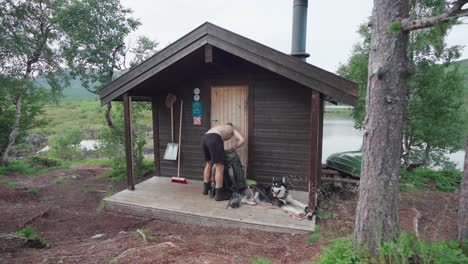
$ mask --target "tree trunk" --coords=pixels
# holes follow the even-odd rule
[[[107,106],[105,113],[105,117],[106,123],[107,124],[109,128],[114,128],[113,122],[110,115],[112,107],[112,105],[110,101],[106,106]]]
[[[461,242],[468,239],[468,135],[467,135],[465,147],[464,173],[459,192],[460,196],[460,201],[458,215],[458,240]]]
[[[359,198],[357,207],[354,239],[355,247],[364,245],[373,251],[384,242],[394,240],[399,230],[398,216],[399,200],[399,175],[403,127],[403,118],[406,100],[408,72],[407,48],[408,40],[408,32],[389,33],[389,23],[408,17],[408,1],[375,0],[371,22],[372,30],[370,55],[369,59],[366,115],[364,123],[364,138],[362,171],[360,182]]]
[[[7,146],[5,150],[4,151],[2,158],[0,162],[3,165],[7,164],[9,159],[9,155],[12,148],[15,143],[19,130],[21,114],[22,100],[22,95],[17,95],[15,101],[16,106],[15,115],[15,121],[9,136],[9,141]]]

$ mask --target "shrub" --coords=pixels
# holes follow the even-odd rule
[[[75,159],[79,157],[80,149],[80,143],[83,137],[83,132],[79,129],[73,129],[60,134],[56,135],[50,138],[49,142],[50,148],[50,153],[53,157],[62,159],[66,160],[70,160]]]
[[[33,170],[26,165],[24,161],[20,160],[12,160],[6,166],[2,167],[0,167],[0,174],[4,174],[7,175],[15,173],[28,174],[32,174],[33,172]]]
[[[16,232],[16,235],[22,237],[26,239],[30,246],[34,247],[45,248],[49,246],[49,245],[47,240],[40,239],[34,227],[30,226],[27,227],[22,229]]]
[[[61,160],[46,157],[42,156],[32,155],[34,156],[30,156],[26,159],[26,163],[30,168],[37,169],[41,169],[54,167],[61,166],[62,164]]]
[[[459,189],[461,181],[462,176],[462,172],[458,170],[452,169],[448,169],[437,171],[425,168],[421,168],[410,171],[406,170],[401,170],[401,183],[409,185],[413,185],[419,188],[428,188],[430,183],[433,182],[438,190],[444,192],[453,192]]]
[[[442,263],[447,264],[464,263],[468,263],[468,257],[463,251],[460,245],[454,241],[438,241],[430,243],[417,239],[415,235],[408,232],[404,232],[399,236],[395,242],[385,243],[378,250],[376,254],[372,255],[366,250],[362,248],[355,250],[353,246],[353,242],[351,237],[338,239],[323,250],[321,259],[317,262],[321,264],[358,263],[374,263],[378,264],[391,263]]]
[[[98,149],[103,156],[109,158],[111,161],[111,169],[106,175],[115,180],[121,180],[125,179],[126,175],[125,146],[124,135],[123,118],[121,114],[122,106],[117,104],[113,113],[117,112],[119,115],[113,115],[114,125],[112,129],[107,127],[102,130],[99,136],[99,139],[101,143]],[[144,103],[133,103],[132,120],[133,159],[134,163],[135,175],[141,175],[147,173],[152,168],[152,164],[148,166],[149,163],[144,160],[144,147],[147,141],[146,142],[145,130],[146,126],[141,119],[141,115],[148,110],[149,105]]]

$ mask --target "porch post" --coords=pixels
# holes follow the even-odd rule
[[[314,213],[317,206],[317,193],[319,188],[319,183],[321,176],[321,169],[322,147],[323,125],[323,109],[324,105],[323,100],[323,96],[318,92],[312,91],[311,101],[310,132],[311,137],[310,140],[310,155],[309,178],[309,196],[308,207]]]
[[[325,102],[324,98],[324,94],[320,94],[320,98],[319,103],[320,101],[319,108],[319,120],[318,143],[319,141],[318,150],[318,157],[317,186],[317,192],[319,192],[321,188],[322,168],[322,159],[323,139],[323,132],[324,112],[324,106]]]
[[[123,104],[124,120],[125,142],[126,169],[127,179],[127,188],[131,190],[135,190],[134,177],[133,172],[134,174],[133,163],[133,148],[132,139],[131,116],[131,97],[126,92],[123,96]]]
[[[159,135],[159,111],[157,102],[155,97],[152,97],[152,117],[153,139],[153,144],[154,160],[155,174],[156,176],[160,176],[160,156]]]

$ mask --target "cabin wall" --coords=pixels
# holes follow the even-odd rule
[[[279,177],[286,176],[290,182],[291,186],[296,189],[306,190],[308,181],[310,153],[310,114],[311,90],[306,88],[298,87],[294,83],[284,80],[271,81],[269,80],[255,82],[253,93],[254,102],[253,125],[253,137],[251,138],[250,161],[249,168],[254,177],[258,181],[268,183],[272,182],[272,177]]]
[[[182,143],[181,153],[181,177],[197,180],[203,180],[204,161],[202,149],[200,145],[202,136],[210,127],[211,92],[210,87],[217,85],[231,85],[247,84],[249,88],[249,151],[248,178],[256,180],[261,183],[270,183],[273,177],[287,176],[293,189],[307,190],[309,170],[310,146],[310,114],[311,90],[286,79],[270,73],[261,72],[245,74],[233,71],[220,73],[206,73],[196,78],[166,90],[179,96],[174,110],[175,136],[175,142],[178,142],[180,97],[184,100]],[[161,176],[173,177],[177,175],[177,161],[164,161],[163,157],[167,144],[170,140],[170,110],[164,104],[164,98],[160,98],[159,113]],[[202,126],[193,125],[192,112],[193,90],[196,86],[201,89],[200,95],[203,106]]]

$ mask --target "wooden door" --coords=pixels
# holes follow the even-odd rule
[[[240,148],[237,151],[240,157],[242,164],[247,168],[248,154],[248,86],[213,86],[211,89],[211,127],[231,122],[234,126],[246,139],[246,143]],[[238,144],[234,138],[225,142],[224,147],[228,149]]]

